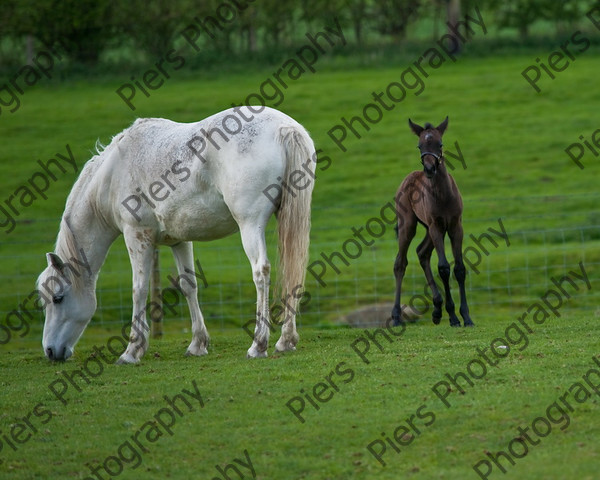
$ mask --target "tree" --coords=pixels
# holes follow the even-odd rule
[[[492,4],[497,13],[499,28],[503,29],[508,28],[516,28],[522,40],[529,36],[529,28],[534,22],[542,18],[545,6],[548,2],[553,0],[495,0]]]
[[[289,36],[293,28],[295,15],[297,9],[292,2],[288,2],[277,0],[262,0],[258,9],[257,18],[258,24],[264,29],[265,41],[267,45],[276,45],[282,42],[286,34]]]
[[[73,60],[85,64],[92,64],[96,63],[100,54],[107,44],[112,40],[115,33],[115,27],[113,23],[113,6],[111,0],[25,0],[17,2],[14,21],[15,26],[15,34],[22,35],[30,34],[48,46],[61,45],[63,49]]]
[[[368,17],[368,8],[369,6],[367,0],[344,0],[344,9],[349,12],[350,19],[357,44],[362,44],[364,27]]]
[[[391,35],[394,41],[398,42],[406,36],[406,31],[409,24],[417,18],[420,5],[420,1],[416,0],[375,0],[373,5],[376,28],[378,32],[384,35]]]
[[[138,47],[146,51],[154,58],[158,58],[173,48],[173,41],[185,24],[186,18],[184,12],[191,11],[192,4],[185,0],[131,0],[123,2],[123,6],[115,11],[115,20],[120,30],[130,37]]]

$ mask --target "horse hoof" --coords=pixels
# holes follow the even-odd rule
[[[208,354],[206,347],[191,348],[191,347],[186,350],[185,356],[199,356],[197,357],[203,356]]]
[[[405,325],[406,322],[400,317],[396,317],[392,316],[391,318],[392,322],[392,326],[395,327]]]
[[[123,353],[116,362],[116,364],[120,365],[133,364],[139,363],[140,360],[133,357],[133,356]]]
[[[454,328],[458,328],[462,326],[461,325],[460,323],[451,323],[450,326]]]
[[[267,351],[259,351],[251,347],[247,352],[246,358],[250,359],[253,358],[266,358],[268,355]]]
[[[433,317],[432,320],[435,325],[436,325],[440,324],[441,320],[441,317],[437,318],[439,317]]]
[[[283,353],[293,351],[297,350],[295,346],[290,346],[283,349],[277,348],[277,346],[276,345],[275,352],[276,353]]]
[[[467,322],[464,322],[464,327],[473,327],[476,325],[471,321]]]

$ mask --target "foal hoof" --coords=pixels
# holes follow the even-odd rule
[[[470,319],[469,321],[465,321],[464,323],[464,327],[474,327],[475,325]]]
[[[440,324],[441,320],[441,317],[432,317],[432,322],[436,325]]]

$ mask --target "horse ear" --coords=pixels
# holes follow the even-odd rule
[[[410,127],[413,132],[418,136],[420,136],[421,132],[425,129],[422,127],[412,122],[410,118],[409,117],[408,122]]]
[[[61,258],[56,254],[54,253],[47,253],[48,266],[52,266],[58,270],[60,272],[64,271],[63,270],[65,265]]]
[[[439,131],[440,135],[443,135],[448,125],[448,117],[447,115],[445,119],[436,129]]]

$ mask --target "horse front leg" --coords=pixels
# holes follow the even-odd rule
[[[450,276],[450,266],[445,254],[444,241],[444,234],[438,226],[430,225],[429,232],[438,257],[438,272],[442,280],[444,286],[446,305],[446,311],[448,312],[450,319],[450,326],[455,327],[460,327],[461,325],[459,320],[455,312],[455,305],[451,294],[449,282]]]
[[[459,223],[450,237],[452,246],[453,254],[455,261],[454,274],[459,286],[460,298],[460,313],[463,319],[463,323],[465,327],[474,325],[470,317],[469,308],[467,302],[465,285],[466,273],[466,269],[463,262],[462,255],[463,229],[461,224]]]
[[[420,264],[423,270],[429,287],[432,293],[433,304],[432,319],[433,323],[437,325],[441,322],[443,300],[433,276],[430,264],[431,257],[434,247],[429,232],[427,232],[425,238],[417,248],[417,253]]]
[[[397,326],[405,323],[402,317],[401,300],[401,294],[403,279],[408,262],[407,257],[408,248],[416,232],[416,226],[417,220],[413,213],[401,217],[403,220],[398,222],[398,253],[394,265],[394,274],[396,282],[396,286],[395,299],[391,315],[393,325]]]
[[[136,229],[129,229],[123,232],[131,263],[133,276],[132,283],[132,291],[133,309],[129,343],[126,350],[117,361],[118,364],[138,363],[145,353],[148,347],[149,335],[149,328],[146,316],[150,272],[152,267],[154,246],[152,242],[151,234],[148,230]]]

